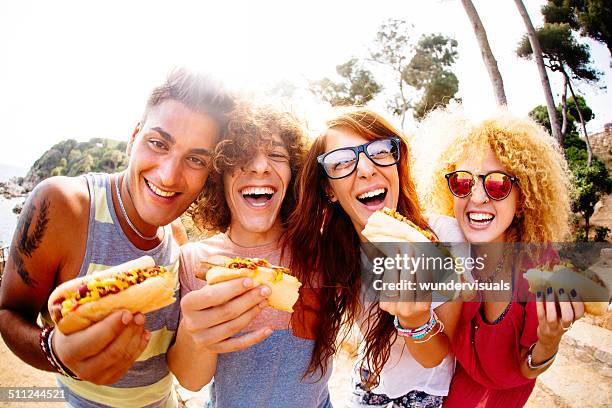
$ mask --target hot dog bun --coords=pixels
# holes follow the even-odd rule
[[[174,280],[171,274],[160,267],[156,267],[153,259],[149,256],[145,256],[81,278],[77,278],[63,283],[56,288],[49,297],[48,306],[51,316],[59,330],[66,335],[83,329],[103,319],[116,310],[127,310],[133,313],[145,313],[162,308],[174,302]],[[154,273],[158,275],[148,277],[139,283],[132,284],[116,293],[109,293],[101,297],[92,295],[93,300],[80,304],[74,297],[76,292],[84,285],[106,287],[110,285],[116,278],[131,272],[138,273]],[[62,303],[73,298],[74,307],[65,306]]]
[[[371,214],[365,227],[362,232],[362,235],[371,242],[436,242],[437,240],[431,232],[423,230],[397,212],[386,207]]]
[[[362,231],[362,235],[371,243],[410,242],[416,243],[421,242],[430,243],[435,243],[440,242],[433,232],[421,228],[395,210],[385,207],[382,209],[378,210],[371,214],[365,227]],[[473,283],[474,281],[469,270],[464,273],[457,273],[459,281],[463,283]],[[448,299],[453,299],[457,297],[457,291],[437,291]],[[474,297],[475,292],[466,290],[462,290],[461,295],[464,300],[469,300]],[[456,277],[452,275],[445,280],[453,282]],[[380,249],[384,252],[392,248],[387,248],[383,245]],[[385,255],[393,258],[396,254],[392,252]],[[456,256],[451,249],[451,256]]]
[[[202,262],[204,267],[209,267],[205,277],[208,284],[214,284],[238,278],[249,277],[253,280],[255,286],[264,284],[271,288],[271,294],[267,299],[270,306],[279,310],[289,312],[293,312],[293,306],[297,301],[301,284],[297,278],[288,274],[289,270],[286,268],[270,265],[267,261],[255,258],[232,258],[219,255],[215,255]],[[244,267],[239,267],[241,261]],[[203,275],[197,275],[199,278]]]
[[[601,279],[591,270],[579,271],[570,264],[566,263],[562,263],[554,266],[542,266],[530,269],[524,273],[524,277],[528,280],[530,292],[544,291],[548,287],[552,287],[557,294],[562,287],[567,294],[573,289],[577,292],[581,299],[609,299],[609,293],[608,289]],[[608,301],[584,301],[585,308],[586,312],[597,316],[602,315],[606,312],[608,305]]]

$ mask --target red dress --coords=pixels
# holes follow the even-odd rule
[[[475,301],[464,303],[462,312],[453,341],[452,348],[457,360],[456,368],[447,397],[444,403],[444,408],[451,407],[524,407],[535,385],[535,379],[528,379],[521,374],[520,365],[521,346],[527,348],[537,341],[538,320],[534,295],[529,295],[525,304],[512,300],[503,319],[496,324],[490,324],[485,321],[479,311],[483,302]],[[523,277],[522,272],[516,277],[514,294],[525,292],[529,286]]]

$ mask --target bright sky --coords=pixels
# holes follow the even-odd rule
[[[417,34],[438,32],[455,37],[459,43],[459,60],[454,69],[460,81],[460,95],[468,114],[481,118],[495,108],[492,89],[473,32],[459,0],[402,1],[316,0],[305,2],[275,1],[260,2],[227,0],[216,2],[107,1],[103,2],[57,1],[0,2],[0,126],[2,130],[0,163],[28,167],[46,150],[58,141],[70,138],[85,140],[94,137],[127,139],[138,119],[149,91],[160,82],[170,67],[184,65],[221,76],[236,87],[256,88],[284,79],[297,82],[335,75],[335,66],[354,56],[365,56],[380,23],[389,18],[403,18],[415,24]],[[525,29],[512,0],[475,0],[503,77],[510,109],[517,114],[523,115],[536,105],[544,102],[535,63],[515,58],[514,50]],[[612,100],[606,92],[587,86],[579,86],[596,115],[589,127],[590,132],[601,131],[604,122],[612,121]],[[589,41],[596,67],[606,73],[602,83],[612,89],[610,57],[604,46]],[[544,0],[524,0],[535,25],[541,24],[540,7]],[[560,79],[553,75],[553,91],[559,101]]]

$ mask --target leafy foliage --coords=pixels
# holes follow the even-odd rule
[[[397,92],[388,99],[387,104],[387,108],[395,115],[400,116],[402,127],[406,113],[410,108],[409,100],[404,81],[403,74],[409,62],[407,57],[413,53],[413,47],[411,43],[411,34],[412,26],[403,20],[395,19],[390,19],[381,24],[377,32],[373,49],[371,53],[371,59],[376,62],[391,69],[394,75],[394,81],[397,85]]]
[[[388,103],[389,110],[402,118],[402,122],[407,111],[412,108],[414,118],[421,118],[434,108],[447,105],[455,96],[458,90],[458,80],[454,73],[449,69],[455,62],[457,58],[457,41],[452,38],[437,34],[426,34],[421,36],[414,47],[411,42],[410,32],[412,27],[403,20],[397,20],[391,19],[380,26],[378,31],[372,56],[373,60],[390,68],[395,73],[398,93],[392,96]],[[408,95],[408,87],[421,92],[420,99],[415,102]]]
[[[541,9],[546,23],[567,23],[573,30],[579,30],[583,36],[587,36],[605,44],[612,55],[612,2],[609,0],[548,0],[547,4]]]
[[[611,231],[611,229],[607,227],[602,226],[598,226],[595,230],[595,241],[598,242],[605,242],[607,239],[607,237]]]
[[[605,195],[612,191],[612,179],[606,166],[598,157],[594,155],[591,167],[587,166],[587,149],[585,141],[580,138],[576,130],[576,124],[577,120],[570,107],[568,118],[570,125],[563,141],[566,156],[573,179],[575,194],[572,205],[573,211],[579,213],[585,221],[586,228],[588,228],[590,219],[594,212],[596,203]],[[540,105],[535,108],[529,113],[530,117],[550,130],[546,106]],[[594,115],[582,97],[578,97],[578,103],[583,112],[584,116],[587,111],[589,119]],[[579,229],[574,238],[579,241],[586,241],[588,231]],[[568,105],[572,104],[575,110],[575,102],[571,98]],[[556,108],[561,111],[561,105]]]
[[[445,37],[440,34],[429,34],[421,37],[415,49],[415,54],[402,72],[402,79],[409,85],[418,90],[424,90],[422,97],[414,106],[414,118],[422,118],[430,111],[439,106],[446,106],[455,96],[458,90],[458,80],[455,74],[448,69],[455,62],[458,55],[457,50],[457,41],[449,37]]]
[[[566,72],[574,78],[590,82],[594,82],[599,80],[601,73],[590,66],[591,62],[589,49],[588,45],[579,43],[573,35],[569,23],[551,23],[539,28],[535,31],[543,53],[543,57],[547,62],[547,66],[553,71]],[[528,59],[532,57],[533,51],[527,35],[524,35],[520,42],[516,51],[517,56]]]
[[[358,105],[365,105],[375,97],[380,92],[382,88],[375,80],[372,73],[368,70],[362,67],[358,58],[353,58],[348,61],[336,67],[336,71],[343,81],[339,82],[335,82],[327,77],[310,83],[310,90],[323,100],[328,102],[333,106]]]
[[[392,90],[387,96],[387,110],[400,117],[402,128],[407,111],[412,110],[415,118],[421,118],[434,108],[447,105],[455,96],[458,91],[458,80],[455,74],[449,69],[457,59],[457,41],[452,38],[437,34],[422,35],[416,45],[411,40],[412,26],[403,20],[389,19],[379,26],[370,55],[370,60],[361,60],[355,57],[335,68],[342,81],[335,81],[327,77],[310,83],[310,91],[323,100],[334,106],[351,105],[365,105],[384,89],[365,65],[369,62],[373,62],[390,72],[393,83]]]
[[[26,182],[34,185],[50,176],[75,176],[89,172],[113,172],[123,170],[129,161],[125,152],[127,143],[108,139],[94,138],[86,142],[78,142],[72,139],[66,140],[56,144],[46,152],[33,164],[26,177]]]
[[[577,124],[579,121],[579,117],[574,100],[571,96],[567,101],[568,115],[568,134],[577,134]],[[551,127],[546,106],[542,105],[537,106],[529,112],[529,116],[547,129],[550,134],[551,132]],[[578,95],[577,97],[578,105],[583,115],[585,122],[592,120],[595,116],[591,108],[586,103],[583,97]],[[576,141],[580,143],[581,148],[586,149],[586,143],[581,139],[574,135],[568,137],[567,134],[564,140],[564,146],[566,149],[571,146],[566,145],[566,143],[573,143]],[[557,113],[560,117],[562,114],[562,107],[560,103],[557,107]]]

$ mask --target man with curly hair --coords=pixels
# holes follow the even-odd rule
[[[251,278],[240,278],[208,286],[194,277],[200,261],[212,255],[220,255],[268,259],[273,264],[288,266],[289,258],[281,253],[286,227],[286,219],[294,204],[293,197],[294,181],[304,153],[304,133],[298,121],[289,114],[268,107],[242,106],[232,115],[225,140],[218,145],[214,159],[215,171],[208,181],[199,205],[190,211],[195,224],[211,237],[183,247],[181,257],[182,319],[178,330],[176,342],[169,352],[169,365],[183,386],[197,391],[214,379],[211,389],[212,406],[235,407],[325,407],[330,405],[327,383],[328,376],[305,376],[312,353],[313,340],[304,335],[304,323],[295,317],[303,314],[280,311],[266,306],[271,289],[264,285],[255,287]]]

